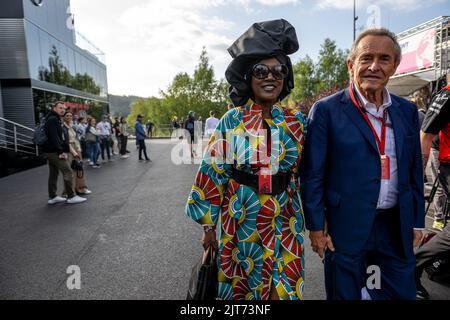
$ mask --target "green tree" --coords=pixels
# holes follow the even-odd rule
[[[55,46],[52,46],[49,57],[48,62],[49,68],[43,67],[39,67],[39,80],[53,83],[70,87],[79,90],[95,94],[97,95],[100,94],[100,87],[96,84],[94,79],[86,73],[82,75],[78,73],[74,76],[71,75],[70,71],[66,68],[62,62],[57,49]]]
[[[200,101],[205,100],[210,100],[210,101],[214,99],[215,88],[217,83],[214,77],[214,72],[213,68],[209,63],[209,59],[207,55],[206,49],[203,47],[199,60],[199,63],[196,68],[194,72],[192,81],[195,98]]]
[[[319,81],[316,75],[316,68],[312,59],[307,55],[304,59],[300,59],[293,67],[294,73],[294,83],[295,87],[292,91],[290,98],[298,101],[303,99],[312,97],[318,93],[319,87]]]
[[[319,52],[319,58],[317,66],[317,77],[319,80],[319,87],[326,90],[333,87],[344,88],[348,82],[348,75],[346,63],[346,59],[348,55],[348,50],[337,49],[335,41],[328,38],[326,38],[321,46],[321,50]]]
[[[192,106],[194,98],[193,85],[193,79],[186,73],[180,73],[175,76],[173,81],[169,86],[166,92],[162,91],[161,94],[163,97],[163,103],[165,107],[167,113],[180,117],[186,115]]]
[[[161,91],[161,99],[155,98],[141,99],[134,102],[131,107],[131,112],[126,121],[131,125],[135,123],[137,115],[140,114],[144,117],[144,122],[150,120],[154,123],[156,127],[169,124],[172,119],[175,115],[178,119],[185,118],[190,110],[196,113],[197,118],[201,116],[203,120],[209,117],[209,112],[212,110],[216,112],[216,116],[221,117],[226,111],[226,105],[228,101],[228,85],[224,79],[216,80],[213,68],[210,64],[206,49],[204,47],[199,58],[199,62],[194,71],[192,76],[184,72],[176,75],[166,90]]]
[[[308,56],[300,60],[293,66],[294,72],[294,82],[295,86],[287,103],[288,106],[295,107],[305,113],[307,113],[309,109],[316,101],[337,91],[346,87],[348,83],[348,75],[346,61],[349,51],[337,48],[335,41],[327,38],[321,46],[317,63],[316,63]]]
[[[194,111],[197,117],[201,116],[204,119],[208,117],[211,110],[215,111],[217,116],[221,116],[226,110],[225,105],[227,104],[228,86],[226,82],[222,79],[218,81],[216,80],[213,68],[210,64],[206,49],[204,47],[199,58],[199,62],[194,71],[192,77],[186,73],[178,73],[166,91],[161,92],[164,101],[163,102],[167,112],[174,116],[185,118],[190,110]]]
[[[169,116],[168,118],[163,111],[162,100],[154,97],[146,99],[139,99],[135,101],[132,105],[131,111],[127,118],[127,123],[132,125],[136,121],[137,115],[142,115],[145,121],[150,120],[155,123],[168,123]]]

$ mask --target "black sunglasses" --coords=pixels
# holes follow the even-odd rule
[[[264,64],[257,64],[253,67],[252,72],[252,74],[255,78],[260,79],[266,79],[269,75],[270,72],[275,80],[281,80],[287,77],[289,73],[288,67],[286,65],[282,64],[275,65],[271,67],[268,66]]]

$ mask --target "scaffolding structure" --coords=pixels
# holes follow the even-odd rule
[[[441,16],[409,29],[397,34],[398,41],[400,41],[430,29],[435,29],[434,50],[434,63],[429,67],[400,74],[397,74],[392,77],[388,86],[390,90],[402,96],[408,96],[413,92],[439,79],[444,76],[449,74],[450,64],[450,16]]]
[[[436,29],[435,50],[435,73],[438,79],[439,78],[448,73],[450,66],[450,57],[449,52],[450,40],[449,36],[450,32],[450,17],[441,17],[441,18]]]

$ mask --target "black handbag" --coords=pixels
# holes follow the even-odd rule
[[[74,159],[73,161],[72,159],[71,168],[75,171],[83,171],[83,162],[80,160],[78,160]]]
[[[91,143],[95,143],[97,142],[97,138],[96,135],[91,132],[86,132],[85,138],[87,142]]]
[[[191,278],[190,278],[187,296],[187,300],[215,300],[218,294],[218,271],[216,259],[216,250],[211,246],[205,251],[204,251],[202,259],[192,268]]]

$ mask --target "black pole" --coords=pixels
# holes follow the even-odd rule
[[[355,41],[356,37],[356,19],[357,21],[356,12],[356,0],[354,0],[353,3],[353,41]]]

